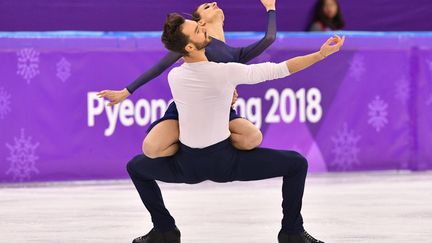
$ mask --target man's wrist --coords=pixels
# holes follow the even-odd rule
[[[318,56],[320,57],[320,61],[321,60],[325,59],[328,55],[325,55],[321,50],[319,51],[318,52]]]

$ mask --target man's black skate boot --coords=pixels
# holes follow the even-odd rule
[[[162,233],[157,231],[153,229],[147,234],[138,238],[134,239],[132,243],[180,243],[180,236],[181,236],[180,232],[177,227],[175,229],[167,232]]]
[[[278,242],[281,243],[325,243],[322,241],[318,240],[313,237],[307,232],[305,230],[299,234],[287,234],[280,231],[278,235]]]

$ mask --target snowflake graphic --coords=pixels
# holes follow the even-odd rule
[[[362,77],[366,70],[365,68],[364,61],[364,57],[358,55],[354,57],[354,58],[351,62],[349,72],[350,77],[353,77],[356,81],[360,81]]]
[[[337,133],[337,137],[332,137],[331,140],[333,141],[334,145],[332,152],[335,156],[335,159],[330,163],[338,168],[338,169],[345,170],[352,168],[354,164],[358,164],[359,163],[357,155],[360,149],[357,146],[357,142],[360,140],[361,136],[356,136],[353,131],[349,131],[346,123],[345,123],[342,130]]]
[[[64,83],[71,75],[71,65],[69,61],[63,57],[56,65],[57,65],[57,77],[63,81]]]
[[[368,104],[369,112],[369,117],[368,124],[372,125],[376,130],[378,133],[388,122],[387,116],[388,114],[388,104],[383,101],[379,96],[376,96],[374,100]]]
[[[7,174],[12,174],[14,180],[22,181],[26,179],[30,179],[32,172],[39,173],[38,169],[35,167],[35,163],[38,158],[35,154],[35,149],[39,146],[39,142],[34,144],[31,141],[32,137],[25,137],[24,133],[24,129],[21,129],[21,136],[18,138],[14,138],[16,144],[12,145],[6,143],[6,147],[10,150],[10,156],[6,159],[11,162],[10,167],[6,173]]]
[[[411,90],[410,85],[407,78],[406,77],[402,77],[396,84],[396,90],[395,97],[400,100],[405,105],[410,97],[410,94]]]
[[[10,101],[11,95],[6,92],[2,86],[0,89],[0,119],[3,119],[10,111],[11,110],[10,105],[11,102]]]
[[[32,48],[24,48],[17,52],[18,63],[17,65],[18,71],[17,69],[17,74],[22,76],[27,82],[27,84],[30,84],[31,79],[33,79],[38,73],[39,75],[39,54],[41,54]]]

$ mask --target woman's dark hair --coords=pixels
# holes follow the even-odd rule
[[[201,20],[201,17],[199,13],[198,12],[198,8],[200,7],[198,7],[193,11],[192,16],[192,20],[197,22]]]
[[[307,30],[309,30],[312,25],[317,22],[319,22],[325,26],[326,27],[328,27],[333,30],[339,30],[344,28],[345,24],[344,20],[343,19],[339,2],[337,0],[333,0],[336,2],[337,6],[337,13],[335,17],[331,19],[328,19],[325,15],[323,9],[324,9],[325,1],[327,0],[318,0],[315,5],[312,15],[311,20],[307,26]]]
[[[184,47],[189,43],[189,37],[182,33],[182,29],[181,25],[185,22],[185,18],[177,13],[172,13],[168,15],[164,25],[163,32],[161,39],[167,49],[176,52],[186,55],[188,54]]]

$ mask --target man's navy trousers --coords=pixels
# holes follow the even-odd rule
[[[275,150],[264,148],[258,148],[247,151],[238,150],[232,146],[231,141],[227,139],[214,145],[201,149],[190,148],[180,143],[179,151],[174,156],[151,159],[143,155],[137,155],[128,163],[127,170],[145,206],[150,213],[155,229],[163,232],[171,230],[176,227],[174,219],[165,207],[160,189],[155,180],[171,183],[181,183],[194,184],[209,180],[216,182],[247,181],[259,180],[277,177],[283,177],[282,194],[282,206],[283,210],[282,231],[288,234],[295,234],[303,231],[303,222],[301,214],[302,200],[308,165],[306,159],[300,154],[294,151]],[[206,206],[197,204],[197,208]]]

